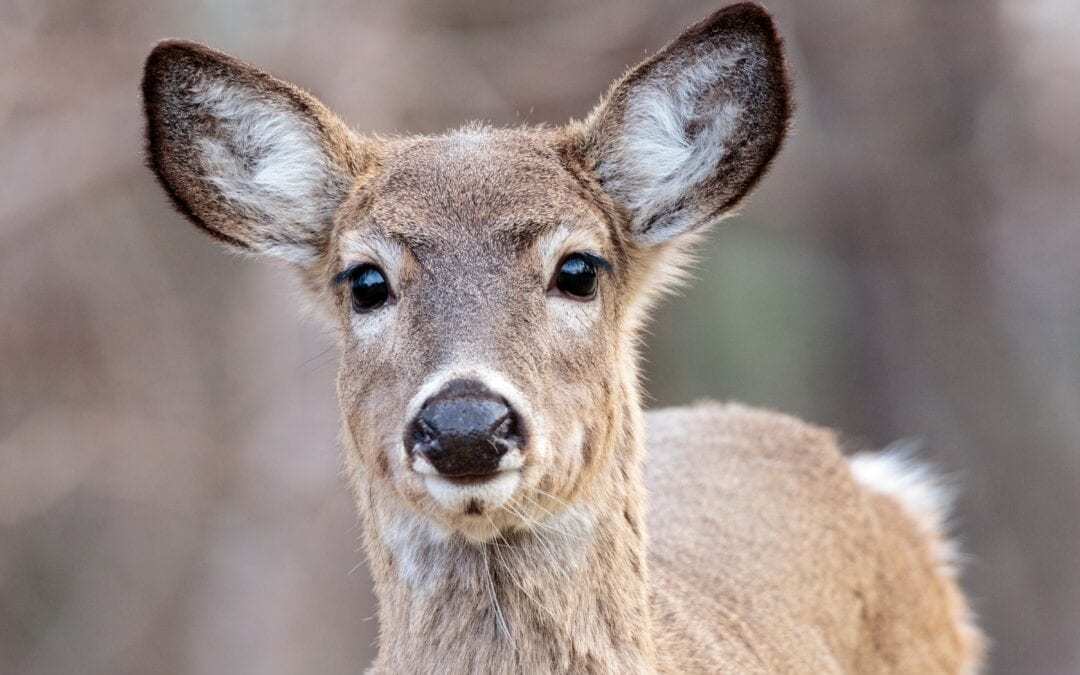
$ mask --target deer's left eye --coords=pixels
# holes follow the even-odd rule
[[[597,285],[597,270],[596,265],[592,258],[583,254],[576,253],[568,256],[562,261],[556,274],[555,287],[564,294],[579,299],[589,299],[595,296]]]

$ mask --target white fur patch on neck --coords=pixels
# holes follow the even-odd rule
[[[432,523],[409,513],[395,511],[380,530],[382,540],[392,554],[404,581],[415,589],[421,589],[427,586],[432,571],[420,563],[418,552],[426,547],[447,541],[448,536]]]
[[[199,136],[197,143],[207,178],[223,196],[252,219],[270,226],[280,235],[270,242],[259,242],[261,251],[301,264],[310,264],[317,252],[303,244],[329,216],[326,194],[331,172],[321,149],[317,131],[310,122],[285,106],[268,100],[244,88],[218,81],[206,80],[192,89],[192,103],[212,116],[219,125],[218,134]]]
[[[726,100],[713,91],[720,88],[745,59],[756,58],[748,49],[730,48],[702,51],[692,65],[676,67],[675,71],[641,84],[628,97],[621,138],[613,159],[604,163],[597,169],[611,191],[617,194],[635,215],[631,227],[647,243],[653,243],[685,231],[695,224],[684,214],[675,217],[675,222],[652,222],[655,217],[710,177],[728,151],[728,142],[743,120],[745,108],[735,100]]]

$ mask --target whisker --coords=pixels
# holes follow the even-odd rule
[[[533,488],[533,490],[538,493],[551,499],[555,501],[563,506],[568,509],[572,509],[572,505],[563,500],[556,496],[537,487]]]
[[[559,621],[558,617],[546,606],[529,593],[521,582],[520,578],[498,553],[498,548],[493,549],[497,563],[501,564],[503,569],[511,579],[512,583],[519,589],[526,598],[539,608],[547,613],[557,622]],[[502,539],[506,548],[511,548],[502,535],[500,534],[498,539]],[[499,542],[492,542],[497,545]]]
[[[569,538],[581,540],[581,536],[575,533],[557,527],[548,522],[543,522],[534,518],[524,516],[516,511],[511,511],[517,516],[529,521],[533,525]],[[534,500],[526,496],[533,505],[542,510],[550,516],[557,515],[542,506]]]
[[[496,623],[503,631],[507,639],[513,648],[518,651],[504,617],[499,603],[491,571],[491,566],[487,546],[481,548],[484,558],[486,578],[492,603],[496,618]],[[493,528],[495,527],[489,516],[487,517]]]
[[[559,557],[553,549],[549,545],[545,538],[534,533],[535,536],[531,539],[543,553],[552,570],[559,575],[565,575],[566,571],[563,567],[559,565]],[[520,512],[507,505],[506,508],[514,515],[526,522],[526,524],[542,527],[542,524],[537,521],[526,514]]]

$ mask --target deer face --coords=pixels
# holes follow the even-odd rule
[[[616,402],[625,278],[629,270],[627,243],[579,173],[569,168],[559,133],[469,129],[440,138],[394,141],[382,148],[379,171],[352,192],[339,211],[333,239],[331,268],[335,313],[347,336],[338,386],[349,438],[369,475],[444,526],[475,534],[517,524],[568,500],[612,430],[609,411]]]
[[[593,477],[619,474],[619,435],[627,433],[637,402],[633,343],[644,309],[674,269],[671,262],[691,239],[686,236],[728,212],[757,181],[779,146],[790,112],[779,41],[767,16],[754,6],[739,5],[705,19],[618,82],[588,120],[558,129],[496,130],[474,126],[436,138],[370,139],[358,138],[311,96],[229,57],[194,43],[164,42],[149,57],[144,85],[151,164],[181,211],[217,238],[236,248],[288,260],[343,334],[339,390],[351,468],[370,500],[420,516],[445,531],[483,540],[509,529],[533,527],[555,512],[587,501]]]

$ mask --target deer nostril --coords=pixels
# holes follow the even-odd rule
[[[413,426],[412,437],[415,444],[429,444],[435,441],[438,435],[437,431],[425,420],[419,416]]]
[[[512,412],[508,410],[506,415],[495,422],[491,429],[492,436],[496,439],[505,440],[516,434],[516,420]]]

